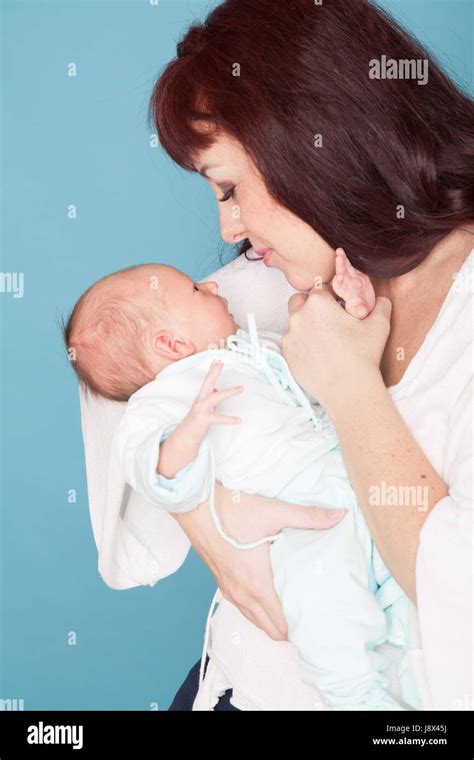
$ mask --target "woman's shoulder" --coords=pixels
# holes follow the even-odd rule
[[[460,270],[456,274],[439,312],[432,326],[428,332],[420,348],[407,369],[399,388],[394,388],[395,396],[422,391],[426,394],[439,393],[457,397],[473,375],[474,291],[474,251],[471,251]]]
[[[473,335],[474,327],[473,312],[474,304],[472,284],[474,257],[471,253],[453,282],[439,313],[423,344],[408,367],[399,385],[389,389],[391,397],[415,438],[435,468],[446,476],[472,430],[474,413],[472,404],[473,372]]]

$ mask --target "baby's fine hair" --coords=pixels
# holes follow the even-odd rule
[[[144,298],[144,285],[147,280],[133,277],[144,265],[137,265],[122,269],[97,281],[83,293],[73,308],[66,322],[62,322],[62,332],[69,359],[84,389],[111,400],[127,401],[134,392],[153,379],[156,374],[149,360],[150,355],[148,343],[150,322],[157,313],[151,298]]]

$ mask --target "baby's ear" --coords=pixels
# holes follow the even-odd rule
[[[153,349],[159,356],[165,359],[170,363],[194,354],[196,351],[194,344],[190,341],[175,335],[171,332],[167,330],[160,330],[154,335],[153,342]]]

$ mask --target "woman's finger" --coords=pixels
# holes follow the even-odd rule
[[[282,609],[280,614],[276,613],[276,619],[274,613],[270,616],[264,607],[259,603],[252,604],[252,608],[240,604],[234,600],[233,603],[246,618],[273,639],[278,641],[287,640],[287,626]],[[275,601],[282,607],[277,596]]]
[[[287,625],[283,615],[283,612],[281,613],[282,619],[275,620],[273,616],[269,616],[266,610],[263,606],[259,606],[255,611],[256,625],[263,630],[273,639],[279,641],[286,641],[288,634]]]
[[[288,634],[287,622],[285,618],[283,608],[280,600],[276,592],[268,595],[262,602],[262,611],[270,623],[277,632],[281,640],[287,640]],[[272,638],[276,638],[273,635]]]
[[[386,297],[377,297],[375,301],[375,305],[370,314],[363,320],[369,324],[373,323],[383,325],[385,338],[386,340],[390,331],[392,307],[392,303],[390,299]]]
[[[376,298],[375,306],[368,318],[375,316],[376,317],[381,315],[389,319],[390,319],[392,310],[392,301],[388,297],[380,296]]]
[[[277,531],[286,527],[302,529],[326,530],[338,524],[346,515],[348,510],[344,509],[327,509],[320,507],[306,507],[299,505],[292,505],[286,510],[282,510],[281,516],[275,515],[276,520],[281,519],[281,527],[276,528]]]

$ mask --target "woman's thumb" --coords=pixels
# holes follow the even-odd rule
[[[376,297],[376,302],[373,310],[370,316],[375,315],[379,315],[389,319],[390,320],[392,308],[392,301],[388,297],[382,296]]]
[[[291,525],[286,526],[288,527],[303,529],[326,530],[338,524],[345,516],[348,510],[344,509],[327,509],[319,507],[304,507],[299,505],[292,508]]]

